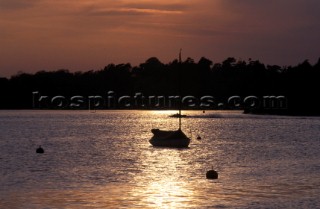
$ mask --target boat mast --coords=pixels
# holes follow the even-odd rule
[[[181,111],[181,106],[182,106],[181,102],[182,104],[181,99],[182,99],[181,96],[181,66],[182,68],[181,53],[182,49],[180,49],[179,56],[179,70],[178,68],[179,72],[178,74],[179,78],[179,95],[180,93],[179,98],[180,96],[179,101],[179,116],[178,114],[179,118],[179,130],[181,130],[181,116],[182,118]]]

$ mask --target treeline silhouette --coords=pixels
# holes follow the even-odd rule
[[[65,69],[54,71],[40,71],[34,74],[24,73],[19,73],[9,78],[0,78],[1,100],[0,109],[34,109],[34,100],[32,92],[37,92],[41,95],[54,96],[60,95],[68,97],[78,95],[84,96],[99,95],[106,95],[107,91],[112,91],[119,95],[133,95],[139,91],[146,96],[151,95],[161,95],[165,96],[176,95],[191,95],[198,98],[209,95],[214,97],[214,104],[207,109],[227,109],[232,108],[225,104],[231,96],[238,96],[243,99],[249,96],[255,96],[261,99],[265,96],[284,96],[287,100],[286,107],[277,108],[267,108],[261,104],[253,106],[246,106],[241,103],[237,108],[243,109],[247,112],[258,113],[301,115],[320,115],[318,93],[320,86],[320,58],[314,66],[306,60],[295,66],[288,66],[266,65],[257,60],[238,60],[232,57],[228,58],[220,63],[214,63],[203,56],[197,63],[191,57],[180,63],[177,59],[167,64],[162,63],[158,58],[152,57],[138,66],[133,66],[129,63],[123,64],[110,64],[100,70],[83,72],[70,72]]]

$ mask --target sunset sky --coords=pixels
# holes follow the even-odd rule
[[[320,56],[320,0],[160,0],[70,0],[66,1],[58,0],[0,0],[0,77],[13,75],[20,71],[32,73],[41,70],[47,70],[68,69],[73,72],[77,71],[98,70],[110,63],[120,63],[129,62],[134,65],[138,65],[150,57],[157,56],[162,62],[167,63],[178,57],[179,48],[183,48],[183,58],[192,57],[197,61],[202,56],[206,57],[214,62],[220,62],[230,56],[240,59],[258,59],[266,64],[295,65],[308,58],[312,64],[316,62]]]

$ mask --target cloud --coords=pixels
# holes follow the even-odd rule
[[[163,10],[166,11],[181,11],[185,10],[189,8],[188,4],[184,3],[167,3],[155,2],[151,2],[145,3],[147,2],[141,3],[136,2],[134,3],[125,3],[121,5],[124,7],[130,8],[145,9]]]
[[[187,8],[186,4],[176,3],[160,3],[154,2],[138,1],[134,3],[125,1],[121,1],[117,2],[113,2],[111,5],[103,4],[99,4],[95,3],[90,5],[86,5],[83,9],[83,12],[90,15],[105,16],[125,16],[144,15],[142,16],[149,15],[167,15],[182,14]]]
[[[150,9],[132,8],[121,8],[119,9],[98,9],[92,10],[88,13],[91,15],[104,16],[126,16],[145,15],[162,15],[167,14],[165,15],[172,14],[179,14],[183,13],[180,11],[164,10],[154,9]]]
[[[223,10],[235,15],[236,17],[251,18],[251,20],[261,20],[265,19],[270,20],[276,20],[281,21],[285,20],[286,21],[294,19],[294,20],[303,19],[307,17],[312,17],[306,20],[314,20],[315,17],[320,17],[320,13],[318,12],[320,8],[320,1],[316,0],[258,0],[260,1],[252,0],[240,0],[242,1],[234,0],[220,0],[220,5]],[[277,21],[272,23],[277,24]]]

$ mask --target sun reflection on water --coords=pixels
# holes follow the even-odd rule
[[[182,167],[188,163],[181,158],[180,153],[185,151],[184,150],[168,149],[157,149],[147,150],[141,155],[141,163],[145,168],[142,175],[136,176],[135,180],[137,185],[132,192],[133,195],[138,195],[142,197],[141,201],[141,205],[159,208],[186,208],[188,205],[193,192],[188,187],[188,182],[185,182],[185,174],[186,170]]]
[[[157,207],[158,208],[183,208],[187,206],[189,198],[188,197],[191,193],[191,191],[190,191],[183,186],[186,186],[180,183],[182,182],[174,182],[169,176],[168,178],[164,178],[160,181],[154,182],[150,182],[145,191],[146,195],[144,195],[145,199],[143,202],[148,203]]]

